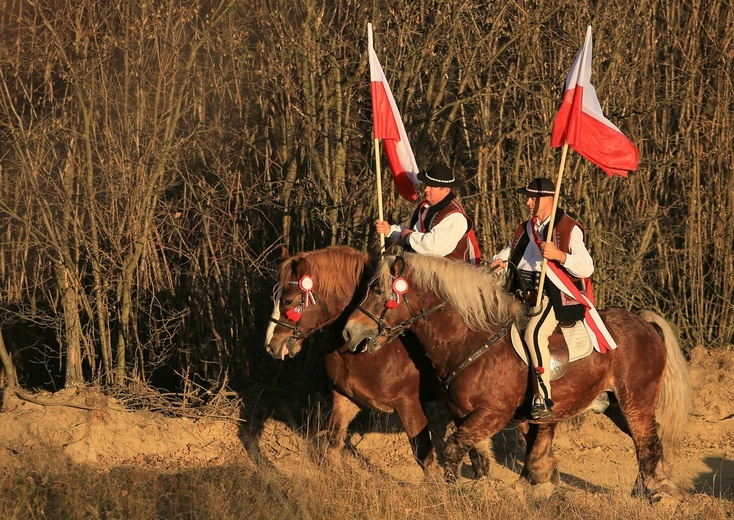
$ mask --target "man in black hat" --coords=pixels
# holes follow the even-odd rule
[[[593,261],[586,247],[586,233],[582,226],[558,208],[554,220],[553,237],[549,240],[547,234],[555,190],[555,184],[549,178],[535,178],[526,187],[516,190],[527,198],[526,203],[532,218],[520,224],[511,243],[492,259],[489,267],[506,268],[508,261],[517,267],[519,275],[527,282],[530,288],[529,301],[532,307],[536,305],[538,288],[543,259],[557,263],[569,276],[572,282],[583,293],[584,287],[582,280],[590,277],[594,270]],[[554,418],[551,400],[549,338],[560,321],[566,322],[583,320],[586,308],[550,280],[545,279],[541,307],[530,318],[524,336],[532,361],[537,383],[531,407],[531,418],[539,420],[550,420]]]
[[[390,225],[387,221],[375,220],[376,231],[386,236],[394,242],[402,240],[407,248],[417,253],[455,258],[477,266],[481,258],[480,252],[474,229],[473,222],[456,199],[452,189],[462,183],[446,165],[439,164],[424,172],[419,172],[417,177],[425,186],[424,195],[407,226]]]

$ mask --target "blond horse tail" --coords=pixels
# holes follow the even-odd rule
[[[665,459],[676,452],[684,436],[692,400],[692,395],[688,365],[677,340],[670,326],[664,318],[652,311],[640,311],[640,316],[655,327],[663,339],[666,349],[666,365],[660,397],[656,414],[659,427],[658,431],[663,447]]]

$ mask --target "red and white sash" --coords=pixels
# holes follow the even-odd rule
[[[595,349],[602,354],[617,348],[617,345],[603,322],[594,305],[590,278],[583,279],[585,290],[589,297],[583,294],[576,286],[570,278],[568,274],[557,261],[547,260],[546,277],[560,290],[577,301],[585,307],[585,314],[583,322]],[[535,239],[529,242],[528,247],[537,247],[537,253],[542,257],[539,247],[541,241],[531,220],[527,222],[527,233]]]

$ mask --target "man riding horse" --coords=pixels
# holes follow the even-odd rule
[[[386,221],[376,220],[375,225],[377,232],[386,236],[394,242],[402,242],[409,251],[436,256],[443,256],[465,261],[473,265],[478,265],[481,258],[480,251],[472,220],[467,214],[454,195],[452,189],[462,183],[446,165],[438,164],[423,172],[419,172],[417,178],[425,184],[424,198],[413,213],[408,226],[391,225]]]
[[[558,208],[556,213],[552,239],[548,237],[548,226],[552,210],[555,191],[555,184],[549,178],[535,178],[526,187],[516,190],[527,198],[526,205],[530,211],[531,218],[521,223],[517,229],[511,243],[494,257],[489,267],[506,268],[509,262],[517,268],[519,275],[531,289],[526,295],[531,305],[535,305],[543,259],[553,262],[565,272],[579,291],[584,291],[583,279],[588,279],[594,271],[593,261],[586,247],[586,234],[582,226]],[[552,410],[549,338],[559,322],[574,322],[584,319],[586,308],[550,279],[544,285],[540,309],[531,315],[524,334],[524,339],[533,363],[535,391],[531,406],[532,419],[552,419],[554,415]]]

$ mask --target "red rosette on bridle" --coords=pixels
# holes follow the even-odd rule
[[[315,299],[313,295],[312,290],[314,286],[314,279],[309,275],[307,274],[302,276],[298,283],[299,287],[303,292],[306,308],[311,303],[315,303]]]
[[[300,304],[295,307],[286,311],[285,314],[287,319],[292,322],[297,322],[301,319],[303,310],[302,306]]]
[[[397,308],[400,302],[400,295],[407,293],[409,286],[408,281],[401,277],[393,279],[392,288],[392,293],[385,305],[386,308],[391,309]]]

